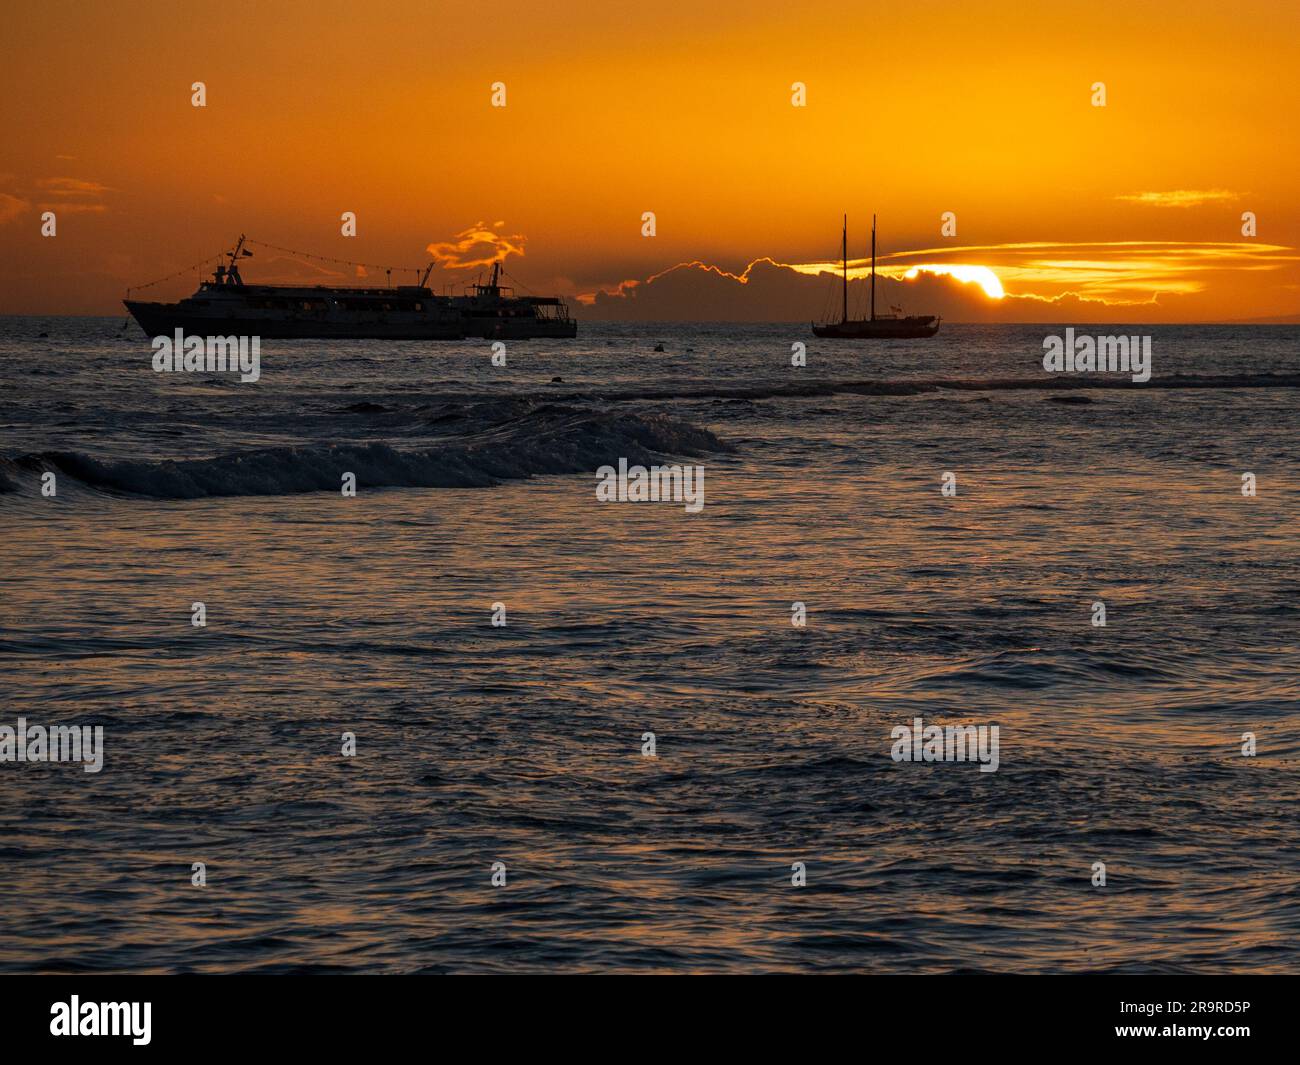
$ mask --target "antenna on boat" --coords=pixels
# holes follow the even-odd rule
[[[435,263],[431,260],[424,272],[420,280],[419,285],[421,288],[426,287],[430,275]]]
[[[230,264],[226,271],[228,283],[243,285],[242,279],[239,272],[237,262],[241,255],[250,253],[244,253],[243,248],[246,238],[242,232],[235,247],[230,253]]]
[[[875,274],[876,252],[876,217],[873,213],[872,232],[871,256],[870,295],[870,317],[873,322],[875,319]]]
[[[847,307],[847,216],[845,213],[842,234],[843,290],[842,322],[848,322]]]

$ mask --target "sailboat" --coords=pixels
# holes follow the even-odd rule
[[[933,337],[939,329],[940,318],[936,316],[903,316],[899,314],[876,315],[875,308],[876,218],[873,214],[871,252],[870,297],[870,317],[866,319],[849,319],[848,314],[847,244],[847,216],[845,216],[842,238],[842,316],[839,322],[830,322],[819,325],[812,324],[812,332],[816,337],[847,339],[896,339]]]

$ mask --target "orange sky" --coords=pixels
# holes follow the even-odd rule
[[[643,5],[606,3],[284,3],[23,5],[4,14],[4,135],[0,156],[0,313],[119,313],[122,291],[217,252],[243,232],[277,244],[367,262],[420,265],[428,247],[479,224],[524,246],[506,265],[534,291],[588,296],[696,259],[737,274],[761,256],[798,267],[835,256],[841,212],[850,212],[851,255],[864,256],[873,210],[897,267],[936,262],[989,266],[1009,295],[1095,299],[1128,320],[1206,320],[1300,313],[1298,176],[1300,172],[1300,11],[1293,2],[1065,3],[912,2],[887,5],[754,0]],[[300,266],[265,256],[249,261],[247,280],[284,280]],[[58,237],[40,237],[40,211],[57,212]],[[339,214],[357,212],[358,237],[341,237]],[[206,82],[209,106],[191,107],[191,82]],[[957,237],[940,236],[942,212],[957,213]],[[1241,212],[1256,212],[1258,236],[1241,236]],[[641,212],[656,212],[658,236],[641,236]],[[507,107],[490,106],[492,82],[507,84]],[[791,107],[792,82],[807,84],[807,107]],[[1091,106],[1093,82],[1106,83],[1107,107]],[[193,288],[187,278],[158,293],[169,299]],[[466,272],[439,272],[434,283],[466,281]]]

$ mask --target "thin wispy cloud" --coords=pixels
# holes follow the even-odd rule
[[[37,182],[38,187],[47,195],[61,197],[96,197],[113,190],[98,182],[71,177],[51,177],[42,179]]]
[[[1240,199],[1237,193],[1223,189],[1201,190],[1146,191],[1115,196],[1117,200],[1148,206],[1163,208],[1189,208],[1215,203],[1227,203]]]
[[[22,198],[6,193],[0,193],[0,224],[5,224],[14,220],[30,208],[30,203]]]
[[[42,211],[52,210],[60,214],[95,214],[107,212],[108,208],[102,201],[103,194],[114,190],[98,182],[72,177],[61,176],[38,179],[34,184],[35,192],[29,187],[22,190],[26,195],[0,191],[0,225],[14,221],[33,206],[31,197],[37,201],[37,208]],[[12,180],[12,175],[0,175],[7,182]]]
[[[60,214],[93,214],[104,213],[108,211],[107,205],[100,203],[82,203],[66,201],[44,202],[39,205],[42,210],[53,210]]]
[[[878,272],[902,278],[913,268],[924,270],[936,263],[989,268],[1009,291],[1021,295],[1050,293],[1053,289],[1068,289],[1119,301],[1144,300],[1156,292],[1187,293],[1205,290],[1209,276],[1217,272],[1249,270],[1272,271],[1293,268],[1300,260],[1295,248],[1259,242],[1118,241],[1110,242],[1024,242],[910,250],[881,256]],[[797,264],[790,268],[805,274],[835,273],[841,268],[835,262]],[[869,263],[865,260],[849,260],[849,278],[864,276]]]
[[[99,182],[70,176],[55,176],[36,180],[36,185],[43,202],[38,203],[41,211],[52,210],[60,214],[98,214],[107,212],[109,208],[103,201],[104,194],[115,190]]]

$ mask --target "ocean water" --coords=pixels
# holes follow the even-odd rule
[[[511,341],[505,367],[492,367],[488,343],[267,342],[257,384],[222,375],[153,373],[149,341],[119,319],[0,318],[0,670],[7,698],[0,725],[102,725],[103,771],[67,764],[0,762],[0,970],[14,972],[871,972],[1294,972],[1300,964],[1300,533],[1297,522],[1300,330],[1278,327],[1130,327],[1154,337],[1151,386],[1063,389],[1040,368],[1046,327],[947,326],[933,341],[850,344],[814,340],[801,325],[584,325],[578,341]],[[668,457],[705,467],[705,505],[599,502],[597,467]],[[1000,764],[894,762],[891,730],[913,722],[999,726]],[[808,367],[789,366],[793,342],[808,345]],[[356,473],[356,498],[340,494],[342,472]]]

